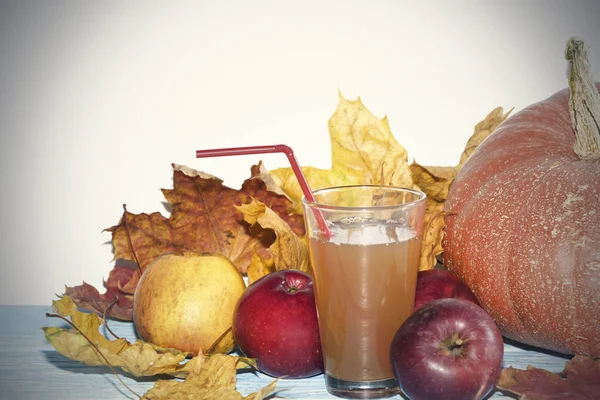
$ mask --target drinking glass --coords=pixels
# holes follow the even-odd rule
[[[347,398],[382,398],[400,393],[390,364],[390,347],[394,334],[413,311],[420,253],[426,195],[418,190],[380,185],[362,185],[326,188],[314,191],[314,201],[302,200],[314,278],[315,294],[324,362],[326,387],[331,394]]]

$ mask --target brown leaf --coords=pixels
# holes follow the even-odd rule
[[[522,400],[557,400],[600,399],[600,360],[593,360],[585,356],[577,355],[567,362],[562,373],[555,373],[529,366],[527,370],[516,369],[511,367],[503,369],[497,386],[499,390],[519,395]]]
[[[179,253],[189,251],[200,253],[219,253],[230,259],[241,273],[246,273],[251,264],[255,253],[267,264],[272,256],[269,249],[275,238],[271,230],[253,229],[243,221],[243,214],[235,207],[250,202],[255,198],[268,205],[290,228],[297,235],[304,236],[304,225],[302,215],[292,214],[292,202],[284,195],[273,193],[263,179],[265,173],[261,163],[251,168],[251,177],[244,182],[240,190],[234,190],[223,185],[221,180],[211,175],[184,166],[174,165],[173,188],[162,192],[171,206],[171,214],[168,219],[158,212],[137,214],[125,213],[126,223],[122,217],[119,224],[108,229],[112,234],[112,240],[115,251],[115,259],[135,260],[129,240],[129,235],[142,271],[158,256],[168,252]],[[110,310],[110,317],[125,320],[132,320],[132,299],[141,274],[139,269],[133,270],[115,267],[106,283],[107,291],[102,295],[92,286],[86,283],[76,287],[67,287],[64,294],[73,298],[81,308],[103,314],[118,294],[119,300]]]
[[[235,207],[250,202],[254,197],[267,205],[291,226],[297,234],[304,235],[303,216],[290,213],[292,204],[286,197],[267,190],[266,184],[261,179],[252,177],[244,182],[240,190],[234,190],[223,185],[220,179],[204,175],[188,168],[174,165],[173,189],[163,189],[163,194],[171,206],[171,215],[167,219],[157,212],[150,214],[136,214],[126,213],[127,225],[135,253],[142,269],[146,268],[156,257],[167,252],[179,253],[184,251],[220,253],[230,259],[242,274],[246,272],[255,250],[263,257],[269,257],[268,248],[274,238],[265,232],[252,232],[250,228],[243,220],[241,212]],[[112,233],[115,250],[115,258],[134,260],[123,218],[119,224],[108,229]]]
[[[171,380],[159,380],[142,398],[149,400],[243,400],[243,396],[235,390],[236,384],[237,365],[241,360],[237,357],[220,354],[210,356],[197,356],[189,362],[189,376],[182,382]],[[276,380],[270,384],[245,398],[261,400],[274,391]]]
[[[132,306],[133,298],[132,294],[122,290],[123,286],[127,285],[132,279],[135,274],[136,270],[132,268],[117,265],[110,273],[108,279],[103,283],[106,290],[105,294],[100,294],[98,290],[85,282],[81,285],[73,287],[66,287],[64,295],[71,297],[76,304],[80,307],[104,315],[105,311],[110,307],[110,313],[106,315],[116,319],[125,320],[132,320]],[[117,301],[111,308],[110,306],[117,297]]]
[[[283,189],[276,183],[274,179],[271,175],[268,170],[261,161],[258,165],[253,165],[251,168],[251,173],[252,179],[260,179],[265,183],[267,190],[285,196],[289,198]]]

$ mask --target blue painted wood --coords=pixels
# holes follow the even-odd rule
[[[135,399],[135,397],[122,386],[107,367],[89,367],[71,360],[59,354],[46,342],[41,326],[63,326],[64,322],[56,319],[46,318],[45,314],[50,308],[43,306],[0,306],[0,399],[14,399],[23,400],[36,399],[95,400],[112,399]],[[505,343],[504,365],[523,369],[530,365],[556,372],[562,371],[568,358],[516,345]],[[322,375],[312,378],[297,380],[280,380],[277,384],[279,397],[289,399],[337,399],[326,392]],[[273,378],[257,373],[238,373],[238,391],[246,395],[271,382]],[[153,386],[155,378],[138,379],[125,375],[122,380],[137,393],[141,395]],[[135,332],[131,323],[110,321],[109,325],[117,335],[131,340],[135,340]],[[491,398],[496,399],[507,398],[497,391]]]

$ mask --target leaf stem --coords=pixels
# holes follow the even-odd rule
[[[593,77],[588,59],[588,48],[581,38],[573,37],[567,42],[565,57],[569,64],[568,78],[570,95],[569,104],[572,126],[576,136],[576,142],[574,146],[575,153],[583,160],[591,160],[600,159],[600,96]]]
[[[223,332],[213,343],[207,350],[206,353],[208,355],[212,354],[221,342],[232,330],[232,326],[231,326]]]
[[[131,250],[134,260],[136,263],[138,267],[140,274],[144,273],[143,272],[135,251],[132,241],[130,232],[127,221],[127,211],[126,204],[123,204],[124,213],[123,214],[123,221],[126,233]]]
[[[85,338],[92,347],[102,359],[122,385],[139,399],[143,398],[134,391],[127,385],[124,382],[118,374],[115,369],[93,341],[74,324],[73,322],[59,314],[53,313],[45,313],[46,317],[58,318],[66,322]]]
[[[118,302],[119,298],[120,297],[116,296],[112,303],[104,310],[103,321],[104,319],[104,324],[109,333],[115,338],[118,339],[120,338],[110,329],[108,323],[107,315],[110,315],[110,311],[114,305]]]

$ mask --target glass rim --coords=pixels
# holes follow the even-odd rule
[[[323,192],[342,189],[363,188],[371,188],[390,189],[397,192],[408,192],[419,196],[415,200],[404,203],[392,205],[359,206],[341,206],[322,203],[315,201],[308,201],[304,195],[301,199],[302,204],[306,206],[322,209],[335,210],[349,210],[356,211],[361,210],[365,211],[370,210],[381,210],[403,208],[413,207],[425,201],[427,196],[423,191],[416,189],[406,187],[378,184],[357,184],[353,185],[346,185],[326,187],[312,191],[313,195],[319,194],[319,192]]]

